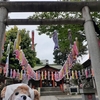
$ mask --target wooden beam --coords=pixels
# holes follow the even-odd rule
[[[3,22],[7,25],[55,25],[59,24],[57,25],[68,24],[78,24],[83,25],[84,21],[84,19],[80,18],[82,19],[53,19],[55,20],[51,19],[8,19]]]
[[[12,1],[4,2],[0,1],[0,7],[2,7],[2,6],[6,8],[7,8],[8,12],[54,12],[52,11],[57,12],[63,12],[61,11],[65,12],[69,12],[67,11],[74,12],[80,12],[84,6],[88,6],[90,9],[90,11],[100,11],[100,1],[96,1],[86,2],[87,1],[83,2],[69,2],[65,1],[67,2],[57,1],[33,1],[21,2],[23,1],[17,2]]]

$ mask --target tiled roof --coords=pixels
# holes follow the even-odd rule
[[[49,64],[50,67],[53,68],[60,70],[62,67],[61,65]],[[47,65],[38,65],[34,67],[33,70],[37,70],[41,68],[43,68]]]

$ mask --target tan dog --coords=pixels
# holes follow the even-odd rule
[[[28,85],[24,84],[12,84],[14,85],[10,85],[6,87],[5,86],[1,92],[1,96],[3,99],[4,100],[39,100],[39,98],[40,96],[38,91],[34,89],[31,89]]]

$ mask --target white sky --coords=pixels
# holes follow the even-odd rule
[[[43,34],[44,35],[38,35],[38,32],[36,31],[37,27],[36,25],[17,25],[18,28],[21,29],[25,28],[26,30],[30,31],[30,35],[31,35],[31,31],[34,30],[35,34],[34,42],[37,43],[36,48],[37,56],[40,60],[44,60],[45,59],[49,60],[49,63],[52,64],[53,62],[53,52],[54,44],[52,38],[50,38],[47,36]],[[8,16],[12,19],[18,19],[25,18],[23,19],[30,17],[28,16],[32,16],[34,14],[32,13],[24,13],[20,12],[22,13],[9,13]],[[11,1],[58,1],[56,0],[8,0]],[[87,57],[86,55],[85,57],[84,55],[83,59],[80,59],[82,63],[83,62],[86,61]],[[11,28],[12,27],[14,26],[7,26],[6,29],[7,30]],[[84,60],[84,57],[86,58]]]

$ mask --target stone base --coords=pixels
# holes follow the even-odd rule
[[[95,95],[96,90],[94,89],[80,89],[80,93],[83,94],[94,93]]]
[[[80,93],[82,94],[82,100],[96,100],[95,93],[95,89],[80,89]]]

